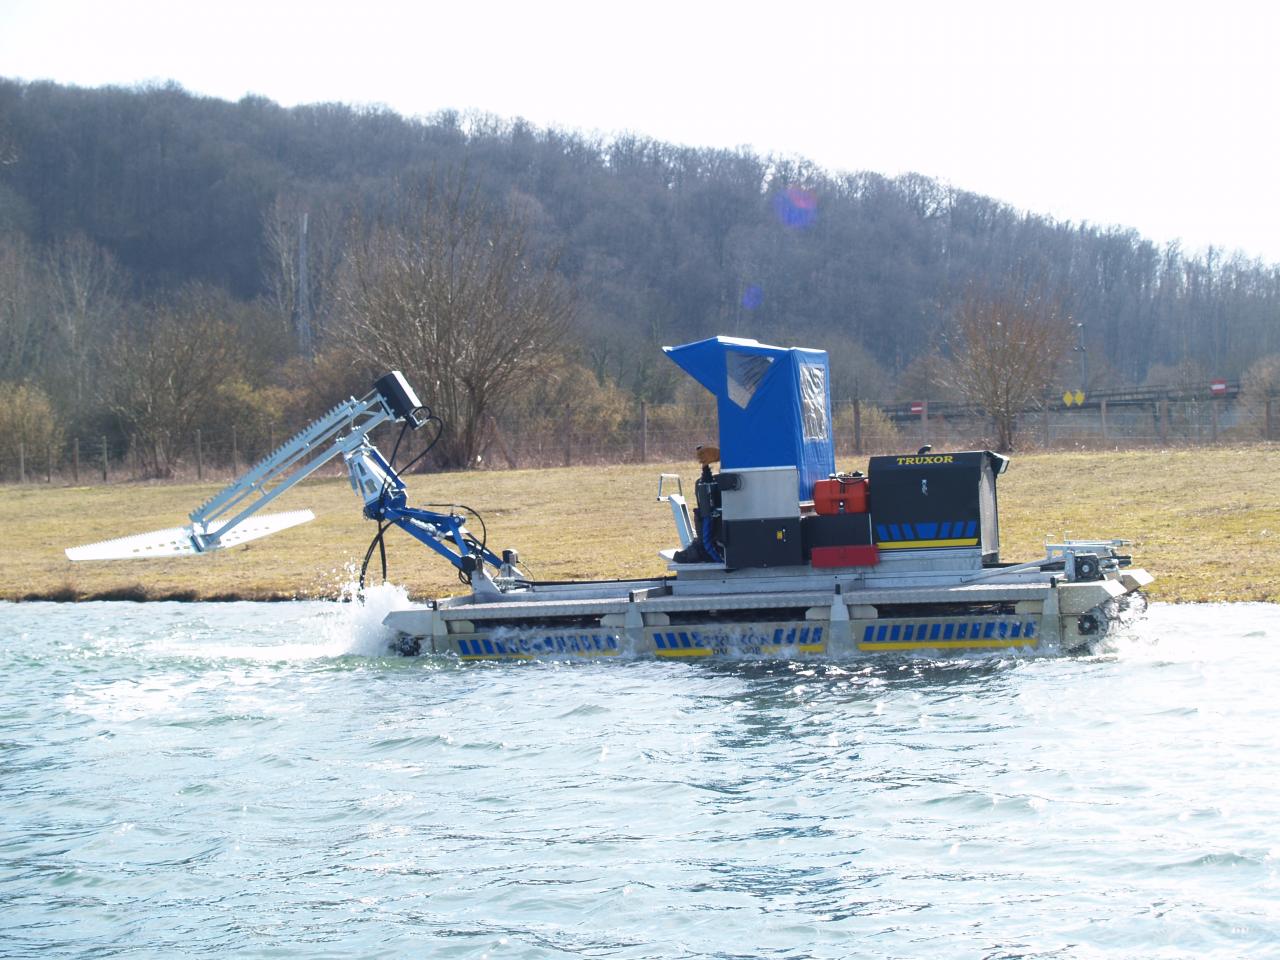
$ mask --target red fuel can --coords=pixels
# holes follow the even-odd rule
[[[816,482],[814,486],[814,510],[821,515],[833,515],[843,513],[867,513],[867,500],[868,486],[866,477],[841,475]]]

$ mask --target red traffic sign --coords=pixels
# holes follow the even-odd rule
[[[923,401],[914,401],[911,403],[910,410],[911,414],[916,415],[920,415],[924,413],[925,405]]]
[[[1210,386],[1211,394],[1215,396],[1222,396],[1226,394],[1227,390],[1227,382],[1222,379],[1216,379],[1211,382]]]

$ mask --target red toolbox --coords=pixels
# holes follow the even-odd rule
[[[867,477],[859,475],[838,475],[827,479],[817,481],[814,486],[813,498],[815,511],[821,515],[834,515],[842,513],[867,513]]]
[[[811,563],[814,568],[826,568],[878,565],[878,549],[874,546],[830,546],[828,547],[814,547],[811,552]]]

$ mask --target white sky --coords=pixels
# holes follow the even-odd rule
[[[175,80],[191,91],[234,100],[251,91],[288,105],[316,101],[385,104],[404,114],[423,115],[445,108],[474,109],[567,129],[606,133],[629,131],[696,146],[739,146],[809,158],[831,170],[917,171],[1058,219],[1130,226],[1158,242],[1180,238],[1189,251],[1214,245],[1280,263],[1280,182],[1277,105],[1280,100],[1280,4],[1257,2],[1036,2],[847,2],[788,7],[781,3],[644,0],[640,2],[329,2],[101,0],[0,0],[0,75],[90,86]]]

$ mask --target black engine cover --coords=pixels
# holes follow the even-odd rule
[[[759,567],[797,566],[803,564],[801,522],[798,518],[756,519],[727,521],[723,524],[724,532],[725,563],[728,569]]]
[[[998,560],[999,542],[995,479],[1004,470],[1008,459],[988,451],[963,452],[871,457],[869,469],[870,508],[876,544],[881,550],[917,548],[981,547],[984,560]]]

